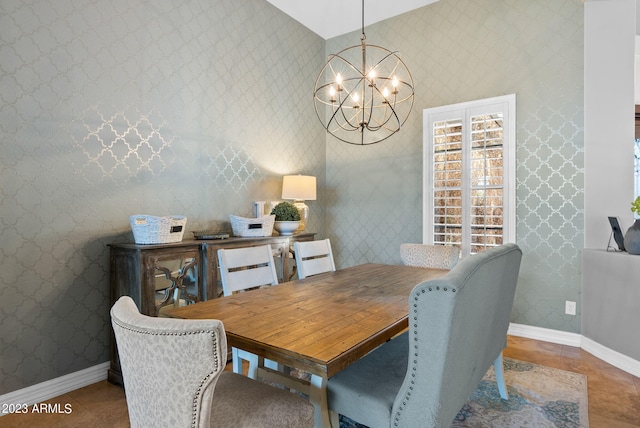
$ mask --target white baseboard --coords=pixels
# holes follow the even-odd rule
[[[110,362],[105,362],[89,368],[72,373],[15,391],[0,396],[0,403],[7,404],[21,404],[32,405],[62,395],[66,393],[103,380],[107,379],[107,373],[110,366]],[[0,416],[4,415],[0,411]]]
[[[581,340],[582,336],[579,334],[533,326],[511,323],[508,330],[508,334],[511,335],[560,344],[577,347],[581,347]]]
[[[640,361],[635,360],[614,350],[610,349],[579,334],[519,324],[511,323],[507,334],[522,337],[581,348],[598,358],[624,371],[637,377],[640,377]]]
[[[640,362],[618,352],[605,347],[589,338],[583,337],[582,340],[582,349],[583,349],[596,357],[618,368],[637,377],[640,377]]]

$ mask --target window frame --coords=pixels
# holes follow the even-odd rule
[[[516,239],[516,94],[501,96],[442,106],[430,108],[423,110],[423,244],[434,244],[434,182],[433,123],[456,119],[461,119],[463,124],[462,137],[462,160],[463,164],[462,169],[462,208],[463,214],[461,256],[465,257],[471,254],[471,245],[470,204],[470,195],[471,181],[468,172],[470,168],[470,138],[471,130],[470,121],[472,117],[495,113],[503,113],[503,119],[503,232],[502,237],[503,243],[515,243]]]

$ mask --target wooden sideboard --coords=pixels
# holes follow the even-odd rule
[[[296,271],[291,255],[294,241],[312,241],[316,233],[303,233],[286,236],[253,237],[206,240],[186,240],[176,243],[146,245],[127,243],[110,245],[110,296],[111,306],[121,296],[128,295],[135,301],[141,313],[150,316],[158,316],[163,306],[173,305],[176,300],[184,300],[194,302],[217,298],[221,293],[218,267],[217,250],[221,248],[238,248],[271,244],[275,257],[279,259],[278,268],[279,282],[288,282]],[[111,361],[108,378],[111,383],[122,384],[122,378],[115,340],[112,331],[111,336]]]

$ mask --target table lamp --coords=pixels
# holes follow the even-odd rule
[[[301,220],[299,228],[295,231],[299,232],[304,231],[308,220],[308,215],[309,211],[308,206],[303,202],[306,200],[316,200],[316,176],[294,175],[288,175],[283,177],[282,199],[289,199],[294,201],[293,203],[297,208],[300,213]]]

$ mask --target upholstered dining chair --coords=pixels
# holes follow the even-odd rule
[[[522,253],[516,244],[506,244],[477,253],[464,259],[445,276],[416,285],[409,296],[409,331],[383,344],[329,379],[327,383],[327,397],[333,425],[337,426],[339,413],[371,428],[382,427],[449,427],[458,412],[478,386],[489,367],[494,364],[499,394],[504,398],[508,398],[503,376],[502,353],[505,346]]]
[[[111,320],[116,339],[120,359],[130,423],[133,428],[144,427],[275,427],[312,427],[314,420],[314,407],[307,400],[290,392],[224,370],[227,352],[224,327],[220,320],[189,320],[151,317],[140,314],[133,300],[128,296],[123,296],[111,307]]]
[[[330,240],[325,238],[324,240],[306,241],[300,241],[294,242],[294,250],[299,280],[306,277],[315,275],[322,273],[336,270]]]
[[[459,247],[451,245],[432,245],[424,244],[404,243],[400,245],[400,254],[403,265],[450,270],[457,264],[460,258],[460,251]]]
[[[277,285],[278,279],[272,250],[270,245],[230,249],[219,249],[217,253],[223,292],[223,296],[229,296],[235,292],[245,291],[257,287]],[[257,369],[259,365],[259,357],[249,352],[233,347],[232,352],[233,373],[243,374],[242,359],[249,362],[248,378],[257,379]],[[278,364],[267,359],[263,364],[274,369],[278,369]]]

